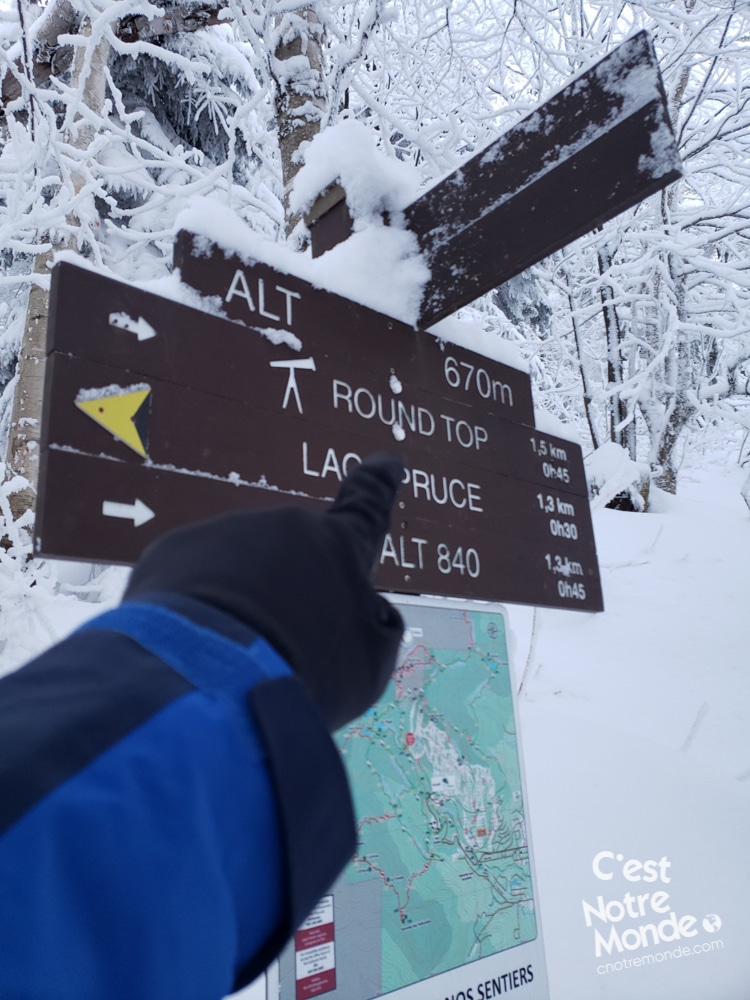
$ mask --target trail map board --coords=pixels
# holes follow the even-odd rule
[[[378,704],[336,736],[351,782],[359,831],[355,858],[280,959],[278,994],[270,983],[268,996],[274,1000],[367,1000],[386,995],[405,1000],[488,1000],[511,992],[521,1000],[548,1000],[547,984],[515,718],[505,620],[501,607],[399,600],[407,627],[394,677]]]

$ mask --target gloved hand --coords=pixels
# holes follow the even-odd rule
[[[399,458],[381,453],[366,459],[342,484],[336,501],[322,515],[294,508],[228,514],[171,532],[147,548],[133,571],[123,600],[158,601],[160,595],[186,595],[229,613],[265,637],[302,679],[332,732],[366,711],[381,696],[393,671],[404,624],[399,612],[372,587],[371,575],[389,525],[391,510],[404,472]]]

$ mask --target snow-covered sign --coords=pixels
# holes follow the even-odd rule
[[[404,323],[184,231],[178,237],[174,258],[183,281],[207,297],[206,307],[257,331],[253,336],[222,318],[148,295],[65,264],[58,268],[54,286],[49,389],[43,427],[37,553],[131,563],[154,536],[180,523],[234,507],[262,507],[289,502],[318,506],[329,500],[351,465],[376,449],[398,446],[408,464],[397,517],[381,554],[378,582],[384,589],[593,610],[603,606],[580,447],[535,429],[529,379],[519,371],[453,346],[449,350]],[[676,179],[680,166],[653,47],[642,31],[572,82],[513,129],[405,209],[404,216],[430,270],[419,319],[425,327]],[[133,387],[133,373],[143,377],[145,385]]]
[[[680,160],[671,126],[656,55],[646,30],[632,36],[491,144],[408,206],[404,213],[408,230],[415,234],[431,274],[422,302],[419,325],[426,328],[673,182],[681,175]],[[350,233],[346,202],[340,200],[311,226],[313,249],[326,249]]]
[[[529,375],[454,345],[448,348],[409,326],[263,264],[250,265],[219,252],[194,258],[187,232],[179,240],[182,279],[198,268],[209,295],[220,294],[231,315],[243,310],[248,327],[151,294],[64,262],[55,267],[48,346],[48,389],[43,421],[36,551],[41,555],[130,564],[156,536],[177,525],[233,508],[259,509],[286,503],[323,507],[353,465],[375,450],[399,448],[408,465],[396,515],[381,554],[377,582],[383,589],[591,610],[603,607],[581,452],[576,445],[535,429]],[[132,332],[143,328],[154,332],[141,340]],[[127,508],[135,513],[128,518],[111,515]],[[150,517],[135,517],[145,506]]]

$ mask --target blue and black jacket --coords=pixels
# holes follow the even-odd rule
[[[93,620],[59,645],[0,682],[0,999],[22,1000],[216,1000],[259,975],[332,882],[354,850],[354,825],[346,777],[326,725],[303,683],[267,641],[238,619],[189,596],[160,601],[130,602]]]

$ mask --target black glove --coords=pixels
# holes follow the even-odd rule
[[[371,573],[381,548],[403,472],[402,462],[393,455],[380,454],[368,458],[346,478],[333,505],[322,515],[291,507],[256,513],[231,513],[171,532],[148,547],[133,571],[123,600],[159,600],[162,595],[187,596],[223,610],[264,636],[302,679],[332,732],[366,711],[382,694],[392,673],[404,626],[400,614],[372,588]]]

